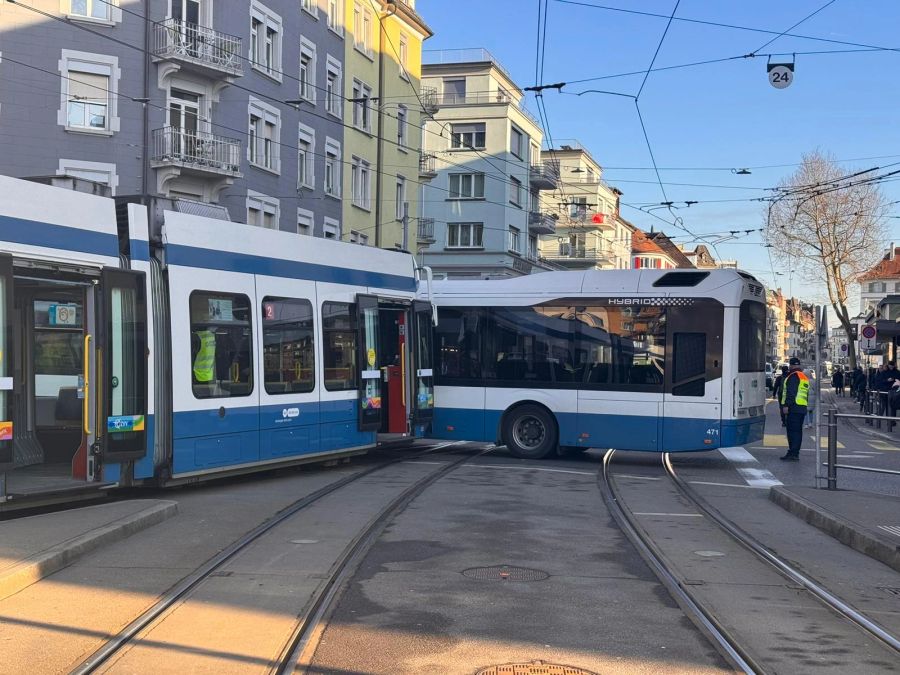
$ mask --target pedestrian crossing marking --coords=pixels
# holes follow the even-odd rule
[[[878,525],[879,529],[886,531],[900,538],[900,526],[890,525]]]
[[[763,445],[764,447],[787,448],[788,444],[786,436],[778,434],[764,434]],[[827,437],[823,435],[820,439],[820,446],[827,449]],[[837,444],[837,448],[841,449],[845,449],[846,447],[842,442],[838,441]],[[811,440],[812,437],[806,437]]]
[[[869,440],[868,445],[876,450],[885,451],[900,451],[897,444],[886,441],[880,440]]]

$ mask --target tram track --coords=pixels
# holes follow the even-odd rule
[[[187,601],[196,590],[242,552],[246,551],[261,538],[303,511],[352,484],[394,465],[410,462],[457,445],[459,442],[447,442],[428,448],[419,453],[382,462],[329,484],[301,498],[237,539],[167,591],[150,607],[69,672],[73,675],[85,675],[98,672],[161,622],[178,605]],[[272,673],[289,672],[305,653],[304,649],[316,643],[311,638],[327,616],[327,611],[339,593],[340,587],[387,524],[414,499],[432,484],[468,460],[494,450],[492,446],[450,461],[415,481],[374,516],[369,522],[350,542],[332,566],[327,577],[314,592],[307,612],[299,617],[289,639],[275,661]]]
[[[770,670],[752,651],[742,638],[719,617],[714,609],[692,590],[697,582],[685,583],[666,556],[648,535],[631,509],[624,503],[611,468],[614,450],[610,450],[604,456],[599,481],[601,491],[614,519],[676,601],[717,647],[733,666],[746,673],[764,673]],[[827,589],[824,585],[763,545],[754,537],[727,518],[691,487],[676,471],[670,453],[662,455],[662,467],[678,495],[689,502],[701,514],[741,547],[783,578],[805,590],[823,606],[873,639],[896,655],[900,653],[900,638]]]

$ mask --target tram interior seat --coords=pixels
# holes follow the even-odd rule
[[[80,422],[82,415],[82,402],[78,397],[78,387],[61,387],[59,390],[55,408],[55,417],[57,421]]]

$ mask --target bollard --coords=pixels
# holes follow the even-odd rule
[[[827,466],[827,486],[829,490],[836,490],[837,456],[837,410],[833,408],[828,411],[828,427]]]

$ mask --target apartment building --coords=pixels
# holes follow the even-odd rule
[[[541,195],[547,214],[556,220],[556,232],[540,237],[540,256],[567,269],[628,269],[631,265],[631,243],[635,227],[619,216],[620,191],[606,184],[602,177],[602,168],[585,147],[576,140],[557,141],[554,147],[543,150],[541,154],[543,165],[559,166],[560,180],[556,189],[543,191]]]
[[[785,298],[780,289],[775,290],[769,289],[766,293],[766,309],[767,313],[766,334],[766,361],[773,364],[780,364],[786,361],[785,330]]]
[[[363,154],[356,136],[351,141],[353,153],[347,153],[345,134],[372,124],[372,108],[349,103],[355,82],[365,82],[360,98],[378,90],[379,26],[391,16],[402,16],[422,27],[409,1],[396,3],[366,0],[369,36],[362,50],[356,50],[352,0],[241,0],[227,5],[209,0],[137,0],[123,4],[103,0],[33,0],[27,3],[0,2],[0,129],[5,152],[0,153],[0,173],[21,177],[70,175],[104,184],[113,195],[154,195],[180,200],[186,209],[210,209],[196,203],[218,204],[218,215],[257,226],[333,238],[351,238],[352,230],[344,224],[353,203],[354,157],[363,155],[374,166],[377,154],[372,140]],[[412,71],[427,29],[404,32]],[[410,134],[412,145],[404,172],[416,174],[418,134]],[[374,215],[359,227],[374,231]],[[347,68],[346,54],[361,54]],[[369,119],[359,120],[360,107]]]
[[[542,163],[541,147],[543,132],[536,118],[523,105],[524,93],[497,59],[484,49],[423,51],[422,84],[424,90],[434,90],[437,100],[435,115],[425,122],[423,144],[426,163],[420,176],[432,178],[422,189],[422,215],[433,229],[420,228],[417,245],[425,264],[431,266],[439,277],[455,278],[507,277],[560,268],[539,257],[539,236],[556,234],[556,219],[548,212],[541,211],[541,190],[555,190],[559,183],[558,165],[551,162]]]
[[[900,247],[895,247],[892,242],[888,250],[879,262],[859,278],[860,290],[860,310],[862,314],[866,314],[876,307],[887,295],[900,293]]]

